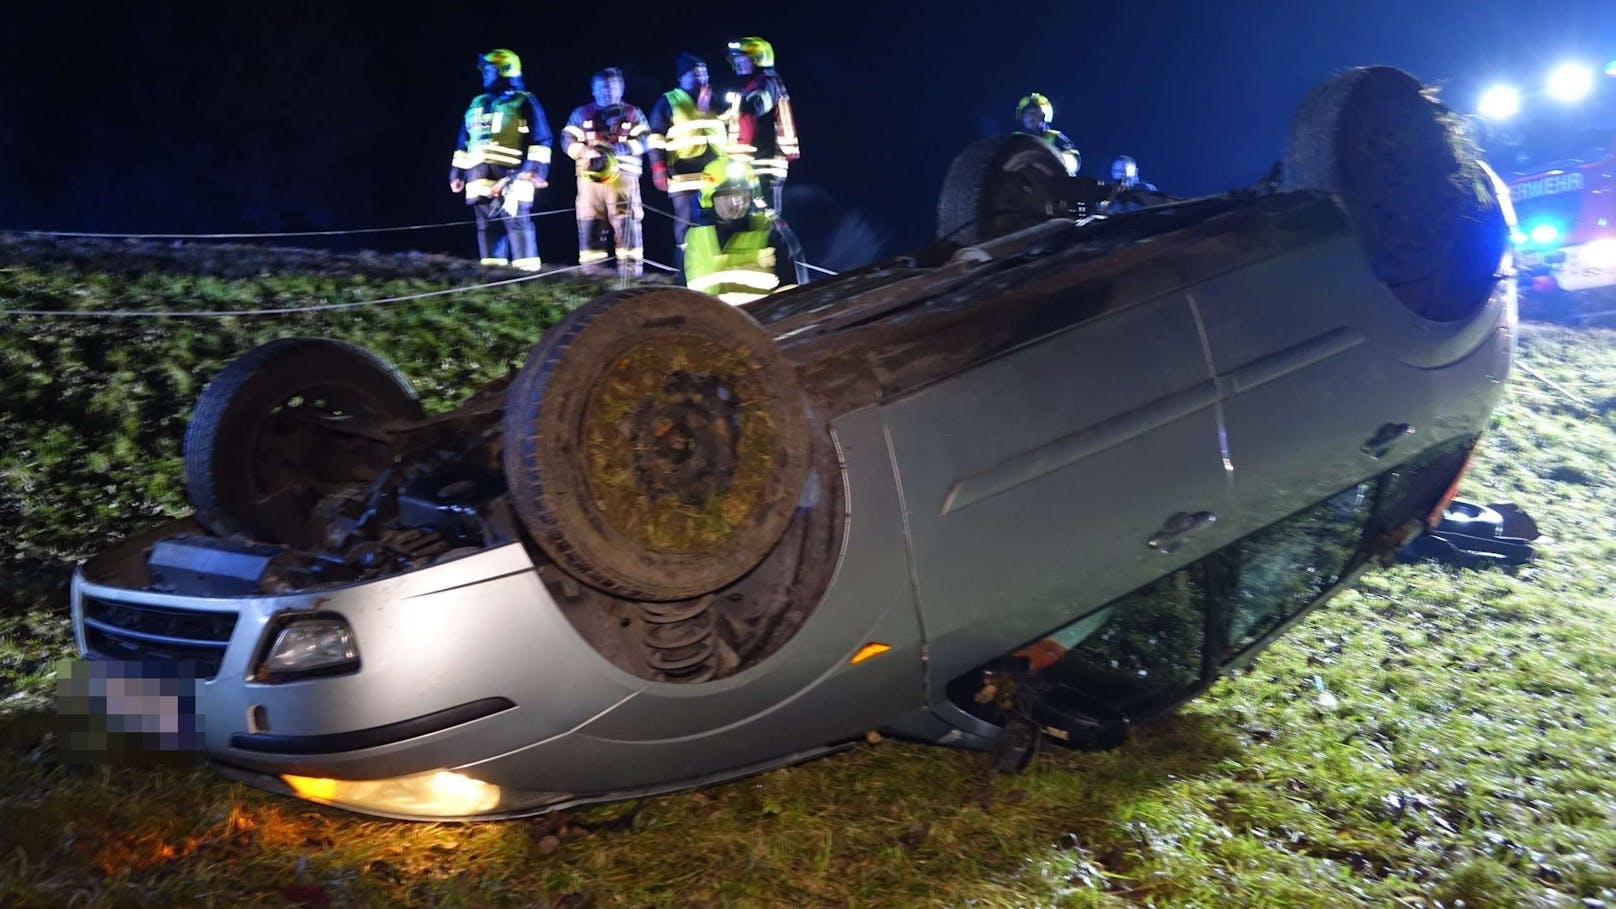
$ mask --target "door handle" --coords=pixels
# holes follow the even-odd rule
[[[1381,459],[1408,436],[1414,434],[1415,428],[1407,423],[1393,423],[1389,422],[1381,425],[1374,434],[1363,442],[1360,451],[1374,459]]]
[[[1164,554],[1170,554],[1181,548],[1187,537],[1216,522],[1216,515],[1208,511],[1193,512],[1178,512],[1169,517],[1160,530],[1149,538],[1147,546]]]

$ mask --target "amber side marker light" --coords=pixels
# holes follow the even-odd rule
[[[1452,481],[1426,518],[1426,525],[1430,528],[1435,528],[1442,522],[1446,510],[1456,496],[1461,482],[1471,466],[1474,455],[1473,450],[1465,459]]]
[[[891,650],[891,646],[885,643],[871,642],[861,647],[849,660],[849,664],[857,664],[882,654]]]

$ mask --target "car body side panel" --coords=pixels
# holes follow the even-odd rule
[[[903,492],[926,631],[934,696],[952,676],[1074,619],[1086,611],[1204,553],[1202,537],[1168,557],[1146,543],[1174,512],[1221,511],[1228,493],[1217,449],[1215,392],[1192,311],[1181,293],[1132,305],[1029,345],[882,407]]]
[[[1511,320],[1508,282],[1503,282],[1475,317],[1453,325],[1428,322],[1408,311],[1369,271],[1354,243],[1325,243],[1206,283],[1193,291],[1218,375],[1241,526],[1250,529],[1264,526],[1437,443],[1479,430],[1507,369],[1508,351],[1497,351],[1496,336]]]

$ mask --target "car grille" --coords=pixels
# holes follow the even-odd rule
[[[212,679],[216,674],[238,617],[232,612],[192,611],[105,600],[84,595],[82,602],[85,647],[92,658],[114,660],[159,660],[193,663],[197,678]]]

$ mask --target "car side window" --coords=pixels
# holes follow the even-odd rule
[[[1257,643],[1285,621],[1314,602],[1322,594],[1339,581],[1360,544],[1375,504],[1374,482],[1363,482],[1242,540],[1228,551],[1234,557],[1233,571],[1223,573],[1228,586],[1225,660]]]
[[[1206,627],[1203,572],[1192,564],[1116,600],[1089,619],[1070,626],[1071,630],[1090,629],[1048,672],[1054,678],[1126,712],[1196,686],[1202,678]]]

